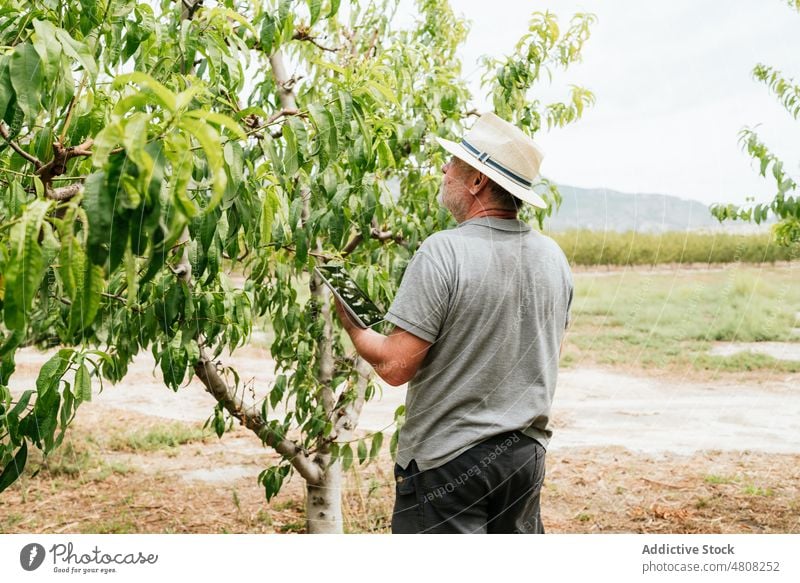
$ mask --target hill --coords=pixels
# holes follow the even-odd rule
[[[765,230],[766,226],[742,223],[726,223],[722,226],[711,214],[708,206],[698,201],[683,199],[672,195],[641,193],[625,193],[604,188],[583,188],[565,185],[558,185],[563,197],[561,208],[545,224],[546,230],[561,231],[572,229],[609,230],[618,232],[631,231],[658,233],[669,231],[704,230],[716,231],[757,232]]]

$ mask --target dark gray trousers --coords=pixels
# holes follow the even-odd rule
[[[544,533],[540,512],[540,493],[545,474],[545,449],[538,441],[517,431],[496,435],[470,448],[443,465],[421,472],[413,459],[405,470],[395,463],[396,497],[392,520],[392,533]]]

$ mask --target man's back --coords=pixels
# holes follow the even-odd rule
[[[560,345],[569,317],[573,286],[567,259],[555,242],[520,221],[486,216],[468,220],[449,230],[436,233],[424,241],[410,263],[386,319],[422,338],[433,343],[416,375],[409,384],[406,405],[406,422],[400,433],[396,463],[405,468],[413,457],[421,470],[438,467],[480,441],[498,433],[525,428],[525,432],[546,447],[552,432],[546,427],[556,383]]]

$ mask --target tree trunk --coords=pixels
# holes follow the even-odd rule
[[[362,357],[356,356],[355,367],[359,374],[355,388],[356,398],[346,406],[336,409],[338,399],[342,398],[348,387],[343,383],[337,388],[332,387],[334,373],[333,340],[334,329],[332,316],[331,293],[316,273],[311,273],[310,288],[312,296],[320,303],[321,309],[320,317],[324,320],[323,336],[319,344],[319,369],[316,376],[322,386],[321,399],[324,409],[333,420],[334,426],[332,434],[337,442],[346,442],[351,440],[361,412],[368,383],[371,373],[371,367]],[[326,534],[343,532],[342,499],[343,472],[340,459],[331,465],[328,445],[324,443],[312,461],[324,470],[321,479],[315,482],[307,481],[306,501],[307,523],[307,532],[311,534],[315,533]],[[321,244],[317,240],[317,251],[322,252]]]
[[[337,459],[324,473],[321,481],[317,484],[307,483],[306,502],[307,524],[307,534],[339,534],[343,532],[343,524],[341,503],[342,495],[342,474],[341,461]]]

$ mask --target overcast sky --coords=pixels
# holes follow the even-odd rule
[[[533,92],[546,102],[567,99],[570,82],[586,87],[596,95],[596,103],[578,122],[565,128],[539,132],[536,138],[546,153],[542,168],[543,175],[560,183],[585,187],[602,187],[628,192],[671,194],[708,203],[726,201],[742,203],[748,195],[760,201],[772,200],[774,182],[759,177],[756,165],[739,146],[737,134],[742,127],[762,124],[757,130],[770,147],[780,155],[795,179],[800,175],[800,121],[794,121],[765,86],[751,77],[752,66],[761,61],[800,81],[800,15],[780,0],[673,0],[666,2],[635,0],[598,0],[590,3],[565,0],[449,0],[455,11],[472,21],[469,37],[462,51],[464,67],[482,112],[491,107],[481,94],[476,64],[481,55],[509,55],[518,39],[525,33],[531,12],[548,9],[557,14],[563,31],[575,12],[592,12],[599,18],[584,49],[583,62],[556,74],[551,86],[546,80]],[[410,22],[414,9],[413,0],[404,0],[397,23]]]

